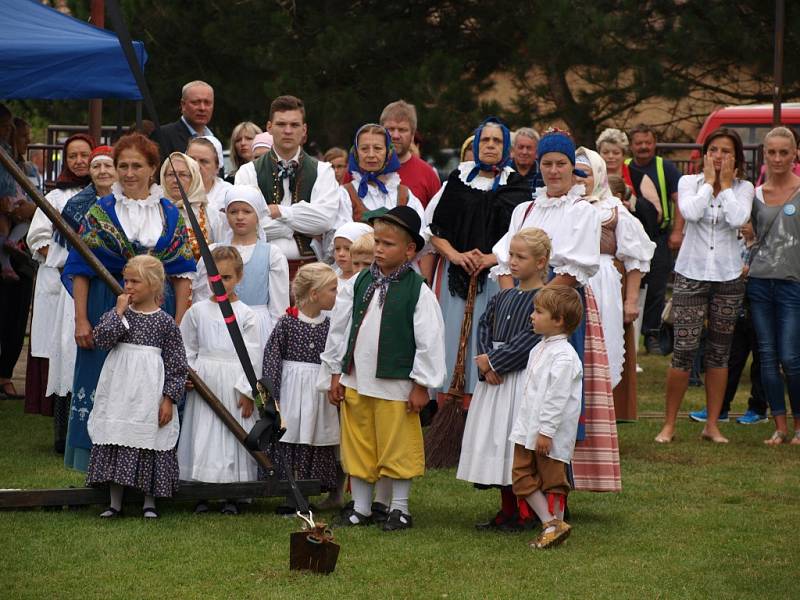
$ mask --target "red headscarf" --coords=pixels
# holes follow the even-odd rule
[[[91,179],[88,173],[84,176],[77,176],[67,165],[66,158],[68,146],[74,141],[81,140],[89,144],[91,150],[95,149],[96,143],[93,137],[84,133],[77,133],[72,135],[64,142],[63,149],[63,166],[60,174],[56,182],[56,188],[61,189],[65,189],[78,187],[82,189],[91,183]]]

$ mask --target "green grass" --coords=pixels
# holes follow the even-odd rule
[[[480,492],[455,478],[452,470],[431,472],[413,485],[412,500],[415,528],[390,535],[374,528],[336,531],[342,548],[336,572],[327,578],[288,571],[288,536],[297,523],[271,515],[277,501],[259,500],[251,511],[238,517],[192,516],[189,506],[163,503],[159,522],[145,522],[134,515],[109,523],[97,519],[98,507],[56,512],[36,510],[0,513],[0,546],[3,558],[0,579],[2,598],[471,598],[796,598],[797,534],[792,522],[800,498],[799,447],[765,448],[761,442],[773,427],[722,425],[732,441],[726,448],[699,441],[700,425],[681,420],[676,443],[665,447],[651,443],[661,422],[645,418],[637,423],[619,425],[624,491],[618,495],[578,493],[571,495],[574,533],[564,546],[552,551],[532,551],[524,544],[533,534],[509,535],[477,533],[472,525],[496,511],[497,492]],[[0,411],[0,486],[8,488],[82,485],[82,475],[66,472],[50,450],[51,420],[22,414],[22,402],[2,401]],[[642,356],[641,411],[662,410],[665,358]],[[702,390],[692,390],[683,409],[702,405]],[[742,410],[749,383],[745,381],[734,408]]]

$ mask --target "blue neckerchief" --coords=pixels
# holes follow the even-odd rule
[[[90,184],[68,200],[61,212],[62,217],[75,232],[79,231],[83,218],[97,199],[96,189],[94,184]],[[60,231],[56,230],[54,232],[53,239],[61,246],[69,249],[70,247],[66,239]]]
[[[359,166],[356,149],[359,135],[365,127],[377,126],[373,124],[366,124],[359,128],[354,139],[354,144],[351,148],[348,158],[348,170],[353,173],[358,173],[362,176],[357,191],[359,198],[364,199],[368,192],[368,186],[370,182],[374,182],[382,193],[389,194],[384,182],[379,179],[380,175],[396,172],[400,168],[401,164],[391,140],[391,136],[385,128],[381,127],[385,135],[387,151],[386,159],[380,170],[375,172],[365,171]]]
[[[492,116],[484,120],[475,131],[474,138],[472,144],[475,166],[467,176],[466,181],[468,183],[475,179],[481,171],[488,171],[495,174],[491,191],[495,191],[499,185],[500,177],[504,168],[511,162],[510,153],[511,146],[510,141],[510,132],[500,119]],[[493,165],[489,165],[480,161],[479,154],[480,137],[483,129],[487,124],[499,126],[503,135],[503,147],[502,156],[499,162]]]

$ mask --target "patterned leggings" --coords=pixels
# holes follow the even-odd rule
[[[676,273],[674,283],[672,300],[674,336],[674,352],[671,367],[689,372],[699,346],[706,315],[708,319],[705,358],[707,368],[727,368],[734,328],[742,303],[746,284],[742,278],[724,282],[713,282],[693,280]]]

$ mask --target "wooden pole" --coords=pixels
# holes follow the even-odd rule
[[[89,133],[96,141],[99,145],[101,143],[102,129],[102,99],[89,99],[88,122],[88,127]],[[91,22],[95,27],[104,28],[105,12],[105,7],[104,0],[91,0],[91,9],[90,18]]]
[[[123,289],[118,282],[91,251],[82,239],[66,222],[61,215],[38,191],[9,155],[0,150],[0,163],[14,178],[33,201],[45,214],[57,230],[63,235],[82,257],[97,275],[112,291],[116,295],[123,293]],[[197,374],[190,370],[189,377],[198,393],[242,445],[246,447],[244,443],[247,433]],[[260,466],[268,473],[274,472],[274,467],[270,459],[263,451],[251,451],[247,449]]]
[[[779,126],[782,122],[781,113],[783,74],[784,50],[785,8],[785,0],[776,0],[775,18],[774,55],[774,77],[773,100],[773,126]]]

